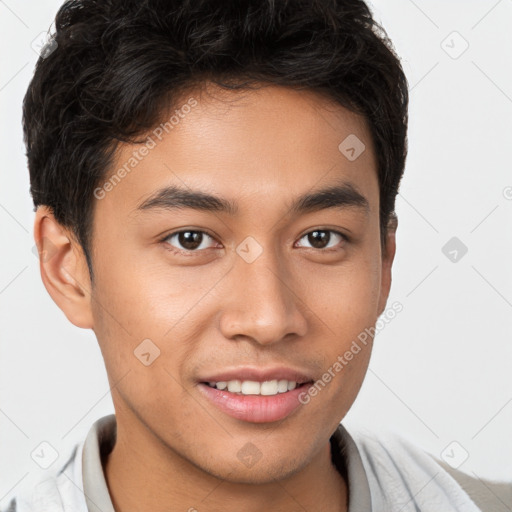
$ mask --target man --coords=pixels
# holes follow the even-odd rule
[[[75,326],[93,330],[101,346],[116,414],[99,419],[62,469],[11,503],[10,510],[150,511],[407,511],[492,510],[480,487],[397,436],[350,434],[340,423],[355,400],[368,367],[372,344],[377,319],[395,308],[387,307],[397,227],[394,205],[406,158],[408,84],[390,43],[362,1],[241,1],[68,0],[57,14],[55,37],[39,62],[24,102],[24,124],[33,200],[37,209],[33,232],[41,254],[41,277],[53,300]]]

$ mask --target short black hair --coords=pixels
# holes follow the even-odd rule
[[[162,112],[173,108],[184,93],[209,82],[228,89],[245,89],[265,84],[312,90],[325,95],[352,111],[363,115],[370,129],[378,163],[381,244],[385,248],[385,233],[390,219],[395,217],[395,201],[407,156],[408,84],[399,59],[385,31],[373,18],[368,6],[360,0],[67,0],[58,11],[51,39],[54,50],[40,56],[23,102],[23,126],[34,209],[41,204],[50,207],[57,221],[71,230],[83,248],[92,280],[91,241],[95,189],[106,177],[120,142],[141,142],[138,138],[162,121]]]

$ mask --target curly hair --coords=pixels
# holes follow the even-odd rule
[[[23,125],[34,210],[41,204],[50,207],[57,221],[71,230],[83,248],[92,280],[91,239],[95,188],[107,175],[116,149],[121,142],[139,142],[137,138],[160,122],[163,109],[173,107],[184,92],[209,81],[227,89],[246,89],[259,84],[273,84],[316,91],[326,95],[349,110],[364,116],[370,129],[378,165],[381,243],[385,248],[385,233],[390,219],[394,216],[395,201],[407,156],[408,84],[399,60],[385,31],[373,18],[368,6],[360,0],[67,0],[56,14],[55,31],[51,36],[56,50],[40,57],[23,102]]]

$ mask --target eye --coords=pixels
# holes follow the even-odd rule
[[[209,248],[208,244],[208,240],[215,240],[213,237],[204,231],[188,229],[175,232],[165,236],[166,237],[159,241],[165,243],[166,249],[174,253],[179,254],[190,255],[195,252]],[[332,249],[336,247],[336,238],[338,238],[338,243],[348,242],[348,237],[337,231],[328,229],[316,229],[302,236],[301,240],[306,237],[312,248],[321,250]]]
[[[336,247],[336,237],[340,239],[342,243],[348,241],[348,237],[339,232],[333,230],[327,229],[316,229],[304,235],[301,239],[307,238],[308,242],[312,244],[312,248],[317,249],[330,249]],[[334,241],[334,244],[328,245],[331,241]],[[336,235],[333,238],[331,234]]]
[[[172,247],[166,247],[169,251],[177,253],[198,252],[199,250],[208,248],[206,243],[208,239],[214,240],[212,236],[203,231],[197,230],[184,230],[172,233],[161,240]],[[170,241],[174,239],[178,246],[174,245]]]

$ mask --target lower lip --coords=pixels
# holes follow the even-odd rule
[[[292,390],[272,396],[252,395],[245,395],[233,393],[226,390],[219,390],[203,383],[199,383],[199,390],[205,396],[219,409],[228,415],[240,420],[255,423],[264,423],[282,420],[288,416],[302,404],[299,400],[299,396],[303,393],[307,392],[308,387],[313,383],[307,383],[299,386]]]

